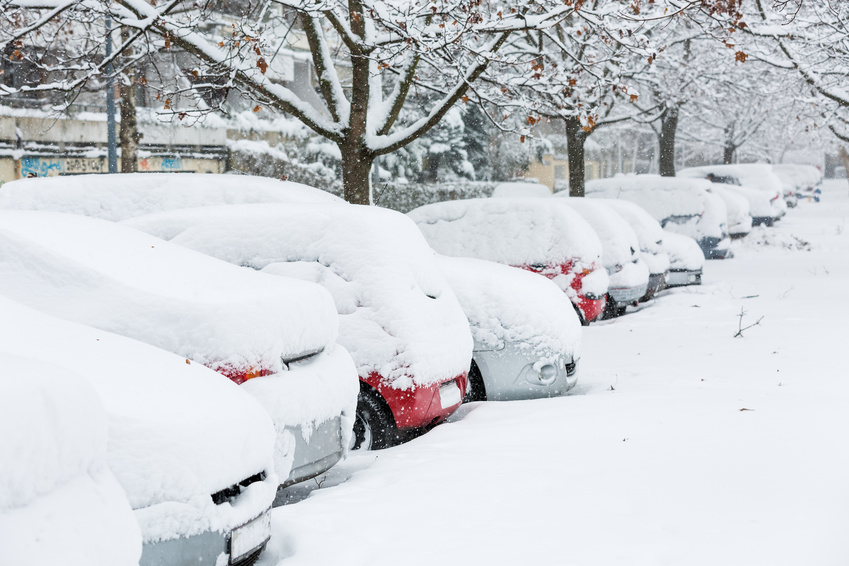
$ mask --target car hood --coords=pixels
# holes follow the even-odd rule
[[[268,204],[202,208],[164,213],[128,220],[125,224],[170,239],[175,243],[238,265],[248,265],[282,279],[297,278],[320,284],[333,296],[340,319],[339,341],[350,353],[362,378],[375,371],[394,387],[401,389],[441,382],[467,371],[471,357],[472,341],[466,320],[454,294],[436,265],[433,253],[412,221],[400,213],[378,207]]]
[[[319,285],[271,277],[234,266],[111,222],[67,214],[0,210],[0,293],[52,315],[137,339],[231,375],[251,370],[281,371],[284,360],[320,350],[336,340],[338,320],[330,294]]]

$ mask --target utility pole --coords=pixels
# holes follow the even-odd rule
[[[106,67],[107,77],[106,109],[107,113],[107,146],[108,168],[109,173],[118,173],[117,162],[116,126],[115,113],[114,86],[114,68],[110,60]],[[112,53],[111,26],[111,17],[107,14],[105,19],[106,35],[106,55],[107,59],[111,57]]]

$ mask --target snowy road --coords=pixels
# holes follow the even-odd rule
[[[273,510],[274,537],[260,564],[313,565],[514,564],[621,565],[846,565],[849,561],[849,370],[846,325],[849,312],[849,183],[826,184],[823,204],[802,203],[774,228],[759,229],[735,246],[735,260],[708,262],[702,287],[668,291],[633,314],[585,329],[579,385],[572,395],[554,400],[466,405],[454,420],[405,445],[376,453],[356,454],[332,471],[306,499]],[[743,326],[763,320],[735,339],[743,308]],[[302,488],[288,493],[296,499],[310,491]]]

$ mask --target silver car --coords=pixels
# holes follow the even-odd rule
[[[468,319],[474,340],[473,358],[465,401],[526,399],[561,396],[576,385],[581,331],[581,324],[569,300],[553,282],[528,271],[480,259],[439,256],[439,266],[457,296]]]

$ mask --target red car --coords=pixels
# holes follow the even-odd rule
[[[430,245],[440,254],[458,257],[474,257],[525,269],[544,275],[556,283],[569,297],[583,324],[593,321],[603,312],[609,279],[601,260],[601,244],[595,232],[586,221],[565,202],[554,199],[532,198],[501,198],[460,200],[431,204],[415,209],[408,214],[417,224]]]
[[[219,259],[274,275],[316,282],[328,290],[334,301],[340,320],[338,342],[350,352],[360,377],[360,392],[350,448],[380,448],[397,443],[410,433],[424,430],[442,421],[460,406],[465,392],[472,353],[472,339],[465,313],[436,265],[435,257],[412,221],[402,214],[384,209],[343,204],[325,205],[267,203],[208,207],[160,213],[127,220],[126,224]]]

